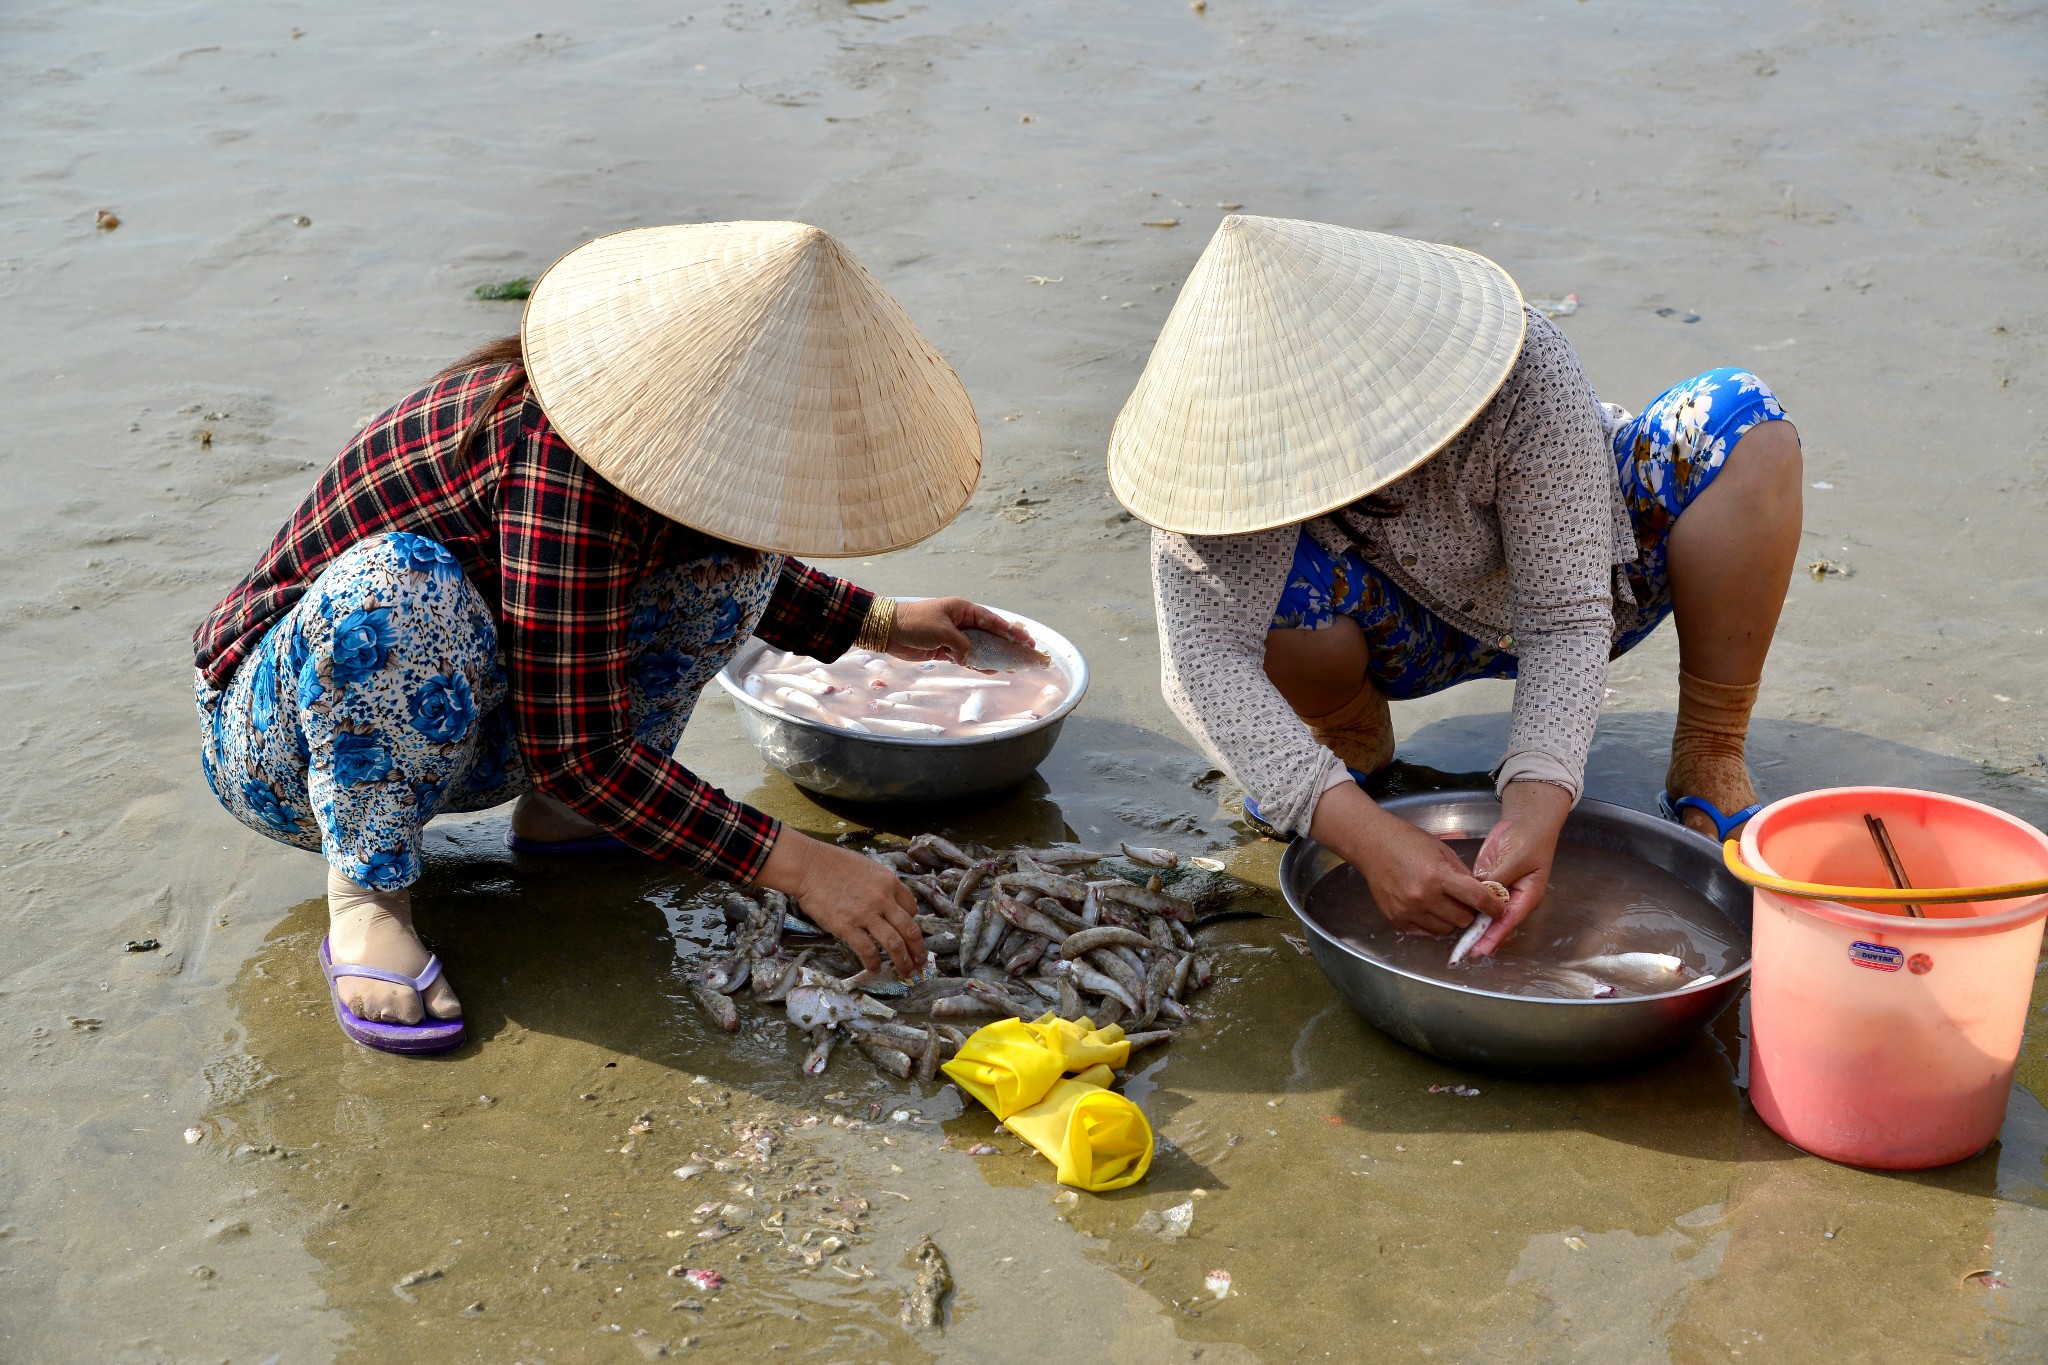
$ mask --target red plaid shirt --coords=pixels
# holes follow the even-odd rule
[[[639,505],[601,478],[558,436],[529,392],[502,402],[459,469],[451,461],[459,437],[508,368],[494,365],[434,381],[378,417],[343,450],[288,520],[250,574],[215,608],[195,633],[195,662],[210,684],[223,690],[256,645],[336,556],[365,537],[397,529],[431,537],[453,552],[494,613],[508,670],[517,743],[533,783],[641,851],[725,880],[750,881],[759,873],[779,832],[778,822],[706,785],[666,752],[635,739],[630,721],[626,666],[629,590],[644,574],[703,552],[707,538]],[[776,646],[830,661],[851,645],[873,597],[865,590],[788,560],[755,633]]]

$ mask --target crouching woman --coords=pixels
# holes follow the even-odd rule
[[[1598,400],[1571,346],[1496,264],[1464,251],[1323,224],[1231,216],[1192,272],[1112,436],[1109,477],[1122,504],[1149,524],[1165,696],[1179,719],[1248,792],[1247,810],[1283,833],[1307,832],[1361,871],[1385,915],[1403,931],[1447,934],[1498,908],[1479,878],[1505,883],[1511,899],[1475,949],[1488,954],[1542,901],[1564,820],[1581,793],[1608,664],[1674,616],[1679,650],[1677,727],[1662,775],[1666,812],[1704,834],[1725,836],[1752,811],[1755,794],[1744,758],[1749,719],[1799,544],[1801,467],[1798,438],[1770,390],[1744,370],[1713,370],[1673,385],[1636,416]],[[1514,679],[1513,717],[1496,779],[1504,813],[1468,870],[1444,843],[1380,809],[1359,784],[1395,754],[1389,700],[1416,698],[1477,678]]]
[[[733,223],[635,230],[591,242],[558,262],[533,290],[520,336],[482,347],[374,419],[323,473],[252,570],[200,626],[195,639],[203,769],[222,805],[254,830],[327,859],[330,927],[319,951],[338,1018],[349,1037],[382,1051],[438,1052],[462,1041],[461,1007],[448,978],[414,933],[409,888],[421,873],[422,828],[437,814],[485,809],[516,798],[509,842],[536,853],[627,847],[713,877],[783,890],[873,968],[885,954],[907,973],[923,961],[913,901],[892,875],[869,859],[792,831],[698,779],[672,755],[701,690],[749,635],[829,661],[856,643],[918,659],[965,649],[964,627],[1014,634],[995,614],[954,597],[897,606],[790,556],[883,553],[932,535],[963,507],[979,477],[980,443],[974,411],[956,376],[874,280],[830,236],[801,224]]]

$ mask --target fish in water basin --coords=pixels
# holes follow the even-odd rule
[[[1568,963],[1567,967],[1613,983],[1639,989],[1652,994],[1678,989],[1693,982],[1700,974],[1676,955],[1648,952],[1625,952],[1593,956]]]
[[[981,672],[1012,672],[1024,669],[1049,667],[1051,663],[1049,656],[1034,648],[1003,636],[976,629],[966,629],[964,633],[969,642],[969,649],[963,661],[966,667]]]
[[[1471,950],[1495,922],[1494,917],[1483,913],[1477,913],[1472,924],[1462,933],[1452,949],[1448,965],[1456,966],[1465,960]],[[1488,880],[1480,883],[1497,901],[1505,903],[1510,897],[1509,889],[1499,882]]]

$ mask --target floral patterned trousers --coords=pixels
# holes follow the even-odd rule
[[[1754,426],[1786,417],[1772,391],[1750,371],[1725,368],[1701,373],[1660,393],[1639,416],[1624,419],[1612,435],[1612,451],[1637,544],[1637,559],[1622,567],[1634,602],[1633,610],[1618,610],[1612,654],[1616,658],[1647,638],[1672,610],[1667,554],[1669,533],[1690,502],[1714,480],[1735,445]],[[1397,700],[1426,696],[1466,680],[1517,677],[1519,659],[1463,632],[1435,614],[1356,551],[1333,557],[1303,529],[1270,629],[1325,629],[1341,614],[1357,620],[1369,644],[1369,675],[1383,694]]]
[[[244,661],[224,691],[196,677],[203,769],[216,798],[242,823],[273,839],[321,854],[358,885],[386,891],[407,887],[420,876],[422,828],[435,814],[487,809],[532,790],[514,737],[507,679],[492,613],[451,552],[431,538],[396,531],[361,541],[336,558]],[[746,637],[768,603],[782,564],[778,555],[738,557],[715,549],[705,558],[650,574],[634,587],[627,668],[634,734],[659,748],[675,747],[701,690]]]

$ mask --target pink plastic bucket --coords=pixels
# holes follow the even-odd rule
[[[1772,1130],[1800,1148],[1846,1164],[1885,1170],[1941,1166],[1975,1155],[1996,1137],[2003,1120],[2032,990],[2048,894],[2020,900],[1923,906],[1924,919],[1844,902],[1804,899],[1759,888],[1755,891],[1749,1098]],[[2048,836],[2012,816],[1967,800],[1905,789],[1862,787],[1815,791],[1774,802],[1749,822],[1740,841],[1744,862],[1780,878],[1848,887],[1889,887],[1890,877],[1863,818],[1866,812],[1882,819],[1911,881],[1921,887],[1998,885],[2048,876]]]

